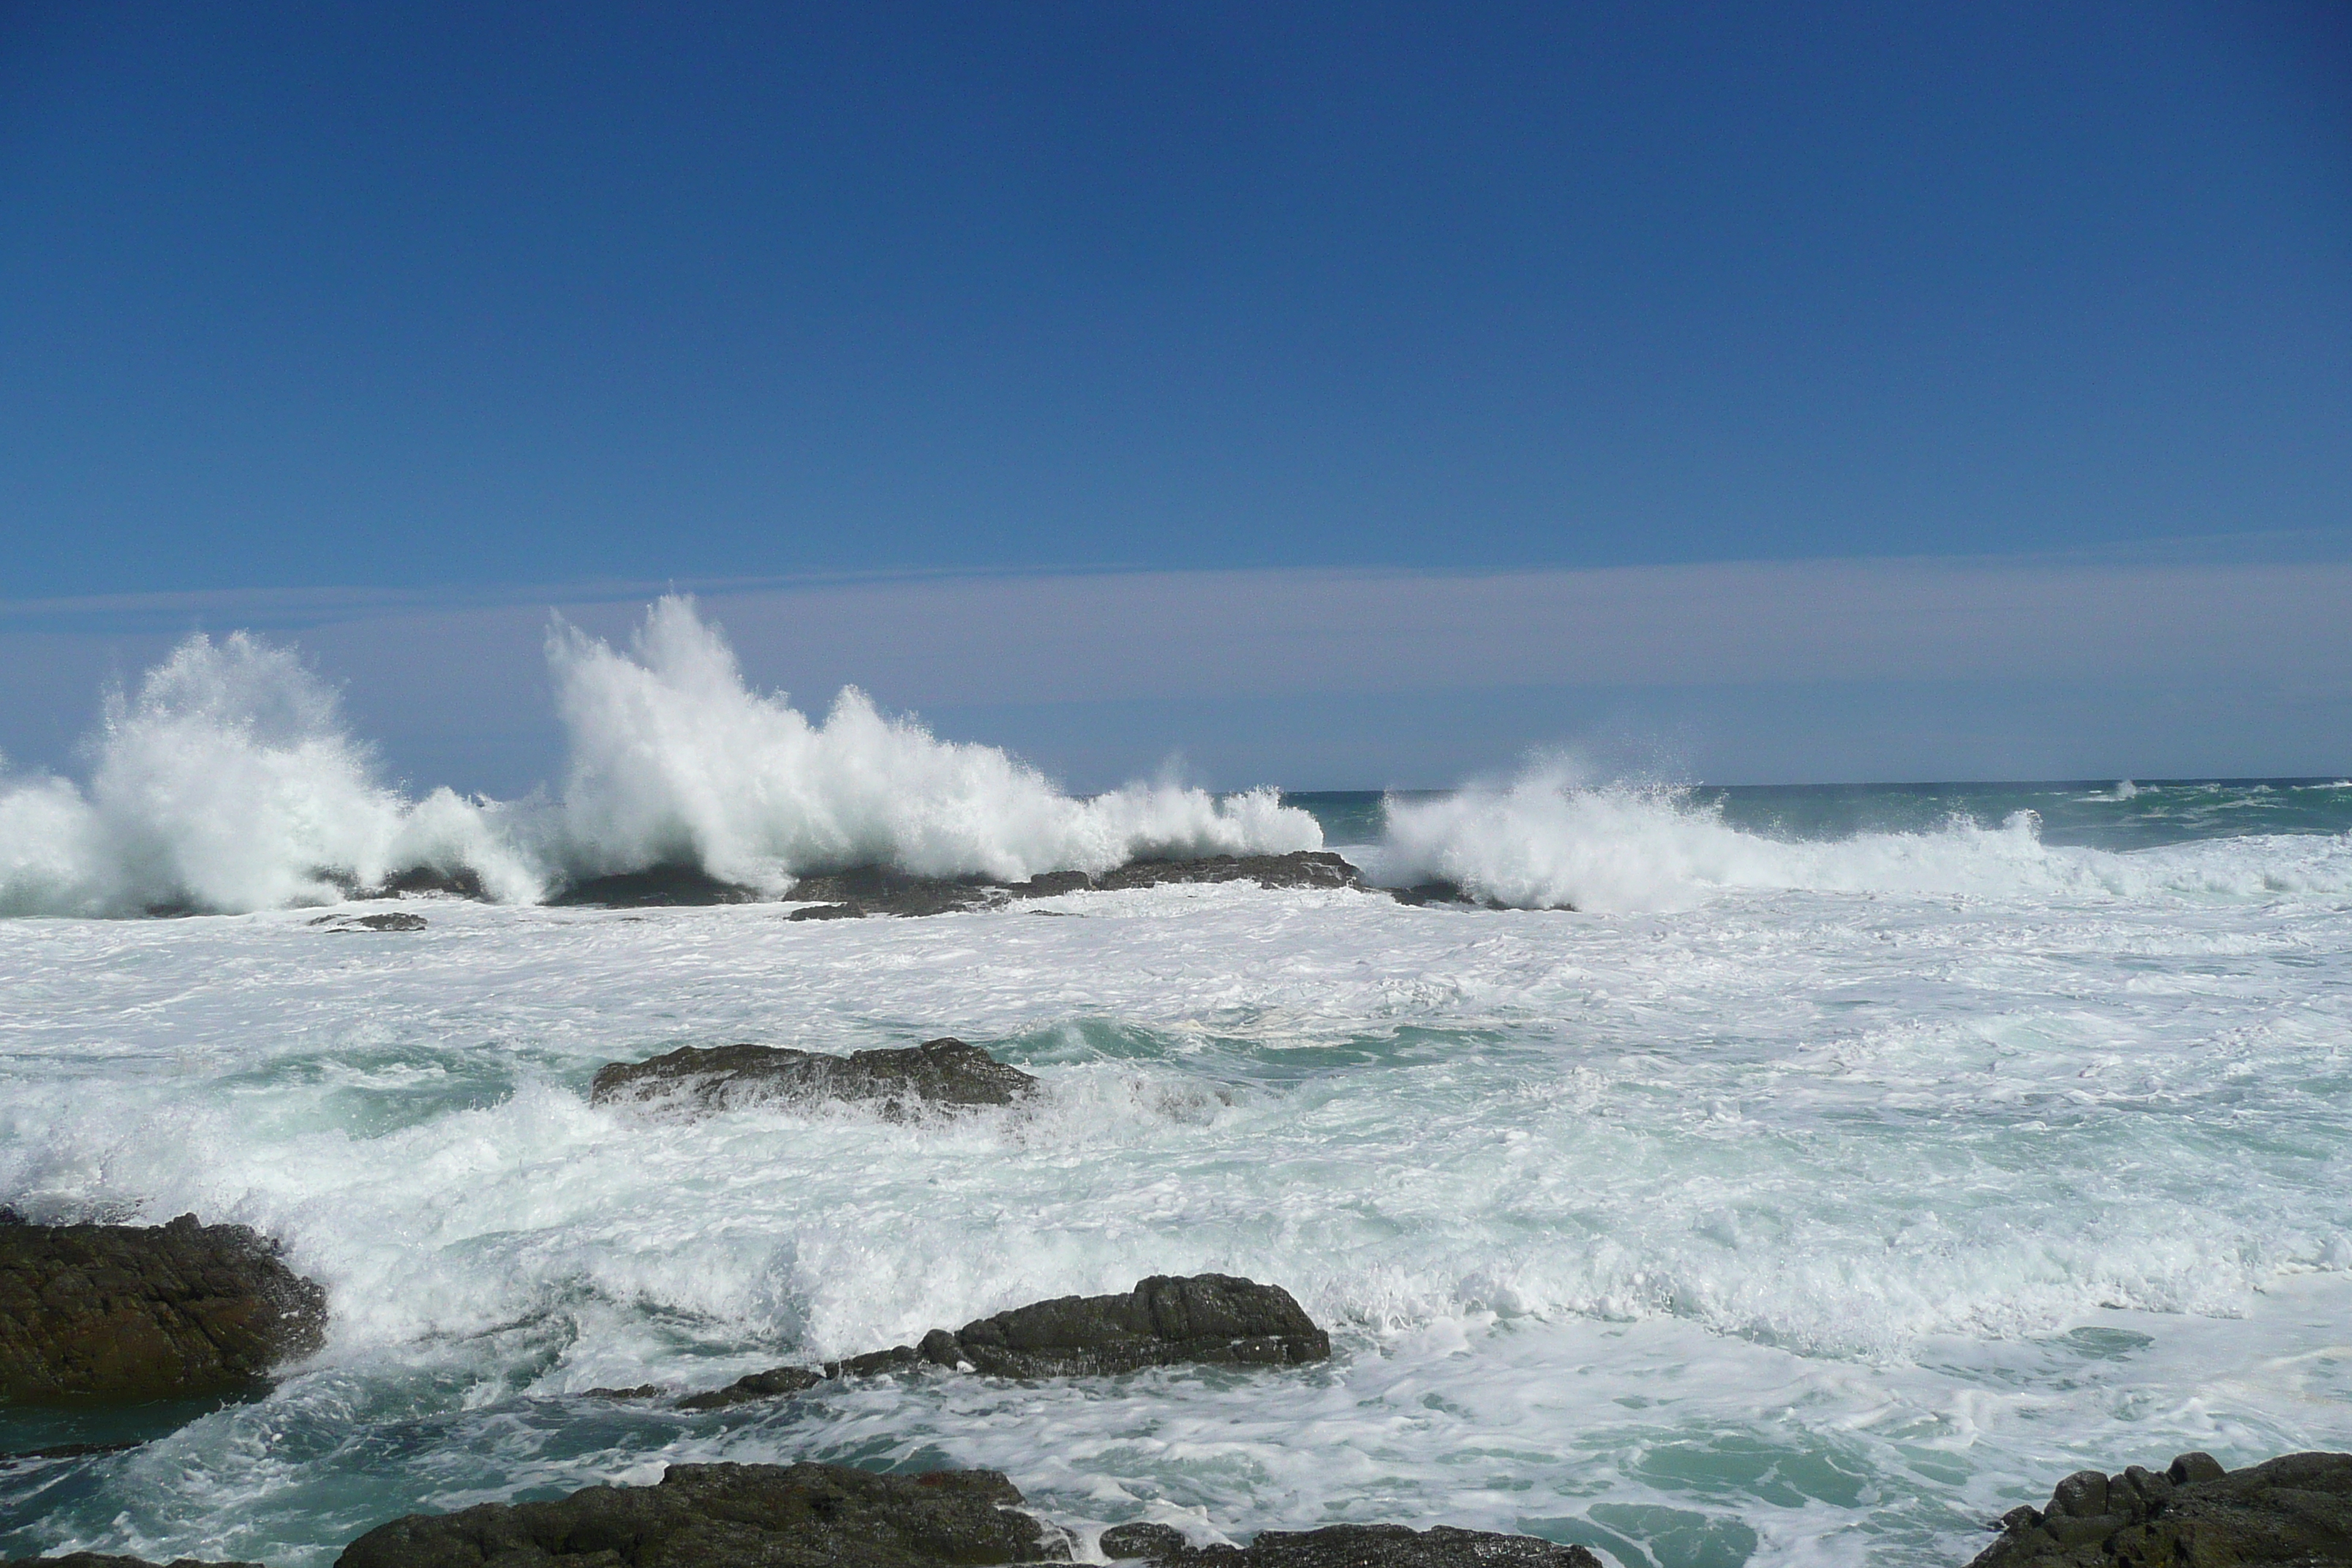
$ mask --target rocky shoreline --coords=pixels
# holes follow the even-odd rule
[[[1003,1474],[979,1469],[899,1475],[803,1462],[796,1465],[676,1464],[653,1486],[591,1486],[557,1500],[405,1516],[371,1529],[345,1547],[337,1568],[950,1568],[1101,1559],[1173,1568],[1603,1568],[1591,1551],[1529,1536],[1373,1524],[1262,1533],[1247,1545],[1200,1544],[1162,1523],[1118,1524],[1091,1542],[1032,1512]],[[0,1403],[73,1405],[255,1392],[275,1368],[320,1348],[326,1297],[252,1230],[182,1216],[163,1226],[33,1225],[0,1209]],[[667,1400],[678,1412],[718,1412],[862,1376],[1099,1377],[1181,1363],[1277,1370],[1328,1360],[1330,1340],[1286,1289],[1230,1275],[1151,1276],[1121,1294],[1058,1297],[925,1334],[920,1341],[818,1365],[782,1365],[698,1393],[656,1386],[588,1391],[593,1398]],[[2352,1565],[2352,1454],[2293,1454],[2231,1472],[2204,1453],[2188,1453],[2160,1470],[2082,1471],[2061,1481],[2046,1507],[2012,1510],[1971,1568],[2221,1568],[2231,1564]],[[961,1041],[942,1039],[840,1057],[752,1045],[685,1048],[599,1070],[590,1098],[600,1104],[656,1096],[706,1110],[782,1097],[866,1104],[890,1117],[1016,1104],[1038,1092],[1038,1080]],[[82,1552],[11,1562],[5,1568],[154,1568],[139,1559]],[[252,1568],[182,1560],[171,1568]]]

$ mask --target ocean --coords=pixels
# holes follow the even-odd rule
[[[323,1568],[347,1540],[391,1516],[656,1478],[670,1461],[824,1459],[885,1468],[999,1468],[1051,1519],[1082,1526],[1160,1519],[1206,1541],[1339,1521],[1450,1523],[1590,1543],[1623,1568],[1965,1563],[1991,1520],[2075,1469],[2352,1447],[2352,781],[2328,779],[1729,789],[1582,777],[1559,761],[1442,794],[1223,796],[1158,784],[1078,800],[988,747],[949,745],[851,697],[815,721],[744,686],[716,629],[670,605],[624,650],[559,633],[551,650],[572,756],[545,795],[499,804],[388,785],[296,659],[255,639],[194,640],[104,715],[86,780],[16,777],[0,799],[0,1201],[35,1220],[241,1221],[329,1291],[328,1345],[260,1397],[216,1406],[0,1410],[0,1452],[148,1438],[119,1451],[0,1461],[0,1556],[75,1548]],[[706,1415],[588,1396],[598,1386],[717,1387],[749,1371],[877,1349],[1026,1301],[1211,1269],[1286,1286],[1333,1335],[1333,1360],[1304,1370],[1173,1369],[1060,1383],[881,1376]],[[1501,908],[1402,905],[1379,893],[1207,885],[1072,895],[936,918],[790,921],[785,903],[607,910],[539,902],[567,878],[675,860],[782,895],[794,871],[860,859],[1003,877],[1174,854],[1332,847],[1385,884],[1442,878]],[[601,1064],[737,1040],[841,1052],[947,1035],[978,1044],[1044,1081],[1030,1105],[906,1122],[838,1107],[769,1105],[706,1116],[586,1100]],[[472,871],[492,900],[408,899],[425,931],[341,935],[314,923],[406,866]]]

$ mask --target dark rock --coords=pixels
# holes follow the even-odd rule
[[[17,1225],[0,1227],[0,1401],[158,1400],[234,1389],[260,1380],[278,1362],[315,1352],[323,1342],[326,1298],[319,1286],[292,1273],[253,1230],[236,1226],[204,1226],[190,1214],[160,1227]]]
[[[1386,889],[1398,902],[1413,906],[1451,905],[1493,911],[1502,911],[1516,908],[1490,897],[1475,894],[1450,880],[1433,879],[1408,887]],[[1563,903],[1546,907],[1549,912],[1575,912],[1575,905]]]
[[[1252,881],[1267,888],[1364,888],[1360,871],[1335,853],[1302,851],[1281,855],[1137,860],[1097,877],[1076,870],[1042,873],[1020,883],[1004,883],[976,876],[950,879],[920,877],[888,868],[867,866],[801,878],[787,897],[809,904],[789,917],[795,920],[820,920],[881,915],[915,917],[1001,907],[1010,901],[1094,890],[1127,890],[1160,885]]]
[[[696,865],[666,865],[641,870],[587,879],[562,889],[547,900],[551,905],[619,908],[722,905],[758,901],[762,896],[756,889],[719,879]]]
[[[428,921],[423,916],[406,912],[385,912],[356,916],[330,916],[312,921],[310,924],[327,928],[329,935],[363,931],[381,932],[418,931],[426,929]]]
[[[2000,1538],[1976,1559],[1972,1568],[2202,1568],[2208,1565],[2291,1565],[2352,1564],[2352,1454],[2296,1453],[2230,1472],[2205,1453],[2181,1455],[2161,1474],[2136,1466],[2115,1477],[2081,1471],[2060,1483],[2047,1509],[2019,1508],[2002,1518]]]
[[[158,1564],[132,1557],[81,1552],[63,1555],[9,1560],[4,1568],[159,1568]],[[215,1563],[183,1558],[160,1568],[263,1568],[260,1564],[246,1563]]]
[[[1247,1365],[1296,1364],[1328,1359],[1330,1341],[1286,1290],[1231,1276],[1203,1275],[1187,1278],[1152,1276],[1122,1295],[1059,1298],[968,1323],[952,1336],[927,1336],[920,1353],[941,1365],[966,1363],[984,1373],[1018,1377],[1107,1374],[1181,1363]]]
[[[692,1395],[679,1401],[676,1408],[691,1411],[704,1411],[802,1392],[823,1382],[826,1374],[803,1367],[782,1367],[748,1375],[723,1388]]]
[[[1366,886],[1358,868],[1337,854],[1326,851],[1299,851],[1278,855],[1236,856],[1223,855],[1185,859],[1136,860],[1093,879],[1097,890],[1117,890],[1171,884],[1217,883],[1244,880],[1270,889],[1360,889]]]
[[[626,1388],[612,1387],[595,1387],[584,1391],[579,1397],[616,1401],[631,1401],[648,1400],[661,1397],[671,1392],[666,1385],[647,1384]]]
[[[978,877],[951,879],[924,877],[881,866],[862,866],[833,873],[806,876],[796,880],[787,897],[793,900],[838,907],[843,916],[883,915],[921,917],[989,907],[1003,902],[1008,895],[1003,886]],[[840,918],[834,915],[811,915],[803,911],[794,918]]]
[[[592,1080],[591,1103],[664,1093],[679,1093],[708,1109],[724,1109],[777,1100],[828,1100],[879,1103],[884,1116],[901,1118],[919,1105],[950,1109],[1010,1104],[1034,1092],[1038,1080],[957,1039],[942,1038],[907,1047],[858,1051],[846,1058],[750,1044],[713,1047],[686,1047],[636,1064],[608,1063]]]
[[[488,896],[477,871],[469,867],[448,871],[427,866],[416,866],[396,872],[368,892],[374,897],[394,897],[443,895],[487,902]]]
[[[567,1561],[590,1568],[978,1568],[990,1564],[1069,1560],[1067,1541],[1017,1508],[1022,1496],[1001,1473],[949,1470],[919,1476],[885,1475],[815,1462],[783,1466],[730,1464],[673,1465],[657,1486],[588,1488],[554,1501],[481,1505],[446,1516],[413,1515],[382,1525],[354,1541],[338,1559],[338,1568],[535,1568]]]
[[[1559,1544],[1524,1535],[1508,1535],[1440,1526],[1423,1531],[1395,1525],[1335,1525],[1304,1532],[1264,1531],[1248,1546],[1189,1547],[1179,1533],[1166,1526],[1134,1524],[1106,1531],[1100,1542],[1105,1554],[1116,1561],[1139,1558],[1172,1568],[1604,1568],[1600,1559],[1583,1546]]]
[[[804,1367],[781,1367],[679,1402],[680,1409],[707,1410],[803,1391],[825,1379],[910,1371],[928,1366],[1014,1377],[1115,1374],[1167,1364],[1290,1365],[1328,1359],[1329,1339],[1286,1290],[1233,1276],[1147,1278],[1126,1294],[1053,1299],[973,1321],[959,1331],[931,1330],[917,1346],[899,1346],[826,1364],[821,1374]]]

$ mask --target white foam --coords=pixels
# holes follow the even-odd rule
[[[802,872],[874,861],[931,876],[979,873],[1016,879],[1051,869],[1104,870],[1136,858],[1319,848],[1317,823],[1265,789],[1219,798],[1199,789],[1142,784],[1078,800],[999,748],[939,741],[912,719],[886,717],[858,690],[844,690],[822,723],[746,685],[723,637],[681,598],[657,602],[625,654],[557,622],[548,649],[570,752],[559,803],[465,801],[442,788],[415,802],[379,782],[372,752],[341,727],[335,695],[288,649],[246,634],[191,637],[143,679],[135,698],[109,699],[87,787],[47,776],[0,784],[0,914],[124,914],[161,905],[233,912],[324,902],[410,868],[476,875],[494,899],[530,902],[566,879],[677,862],[780,893]]]
[[[1996,829],[1962,818],[1932,832],[1864,833],[1828,841],[1790,841],[1738,829],[1679,789],[1582,785],[1562,768],[1545,764],[1503,785],[1474,785],[1446,797],[1386,802],[1387,833],[1375,864],[1381,880],[1399,886],[1437,877],[1508,906],[1623,911],[1682,909],[1730,889],[1796,889],[1864,895],[2134,899],[2199,895],[2260,898],[2284,894],[2334,898],[2352,890],[2352,836],[2257,837],[2128,852],[2044,846],[2035,813],[2017,811]]]

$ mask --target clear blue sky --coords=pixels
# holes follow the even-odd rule
[[[1095,4],[786,6],[5,5],[0,13],[0,600],[345,586],[462,592],[840,573],[1377,567],[1434,572],[2089,551],[2343,531],[2352,522],[2352,6],[2335,5],[1315,5]],[[55,701],[88,713],[87,669],[61,655]]]

